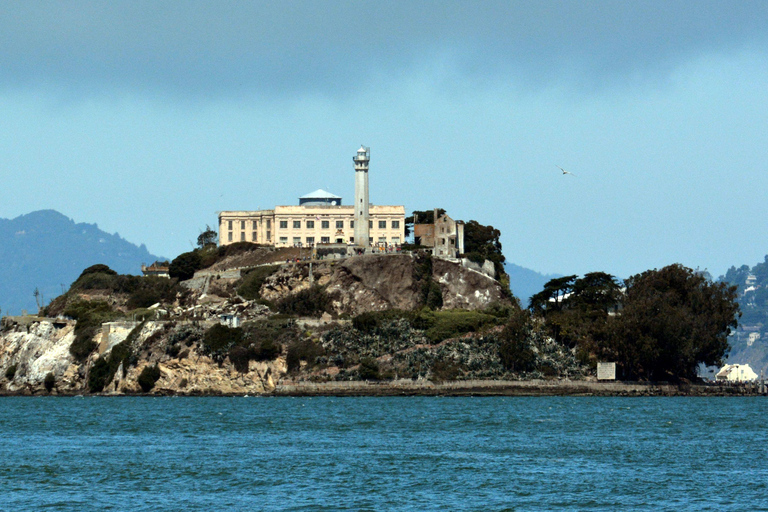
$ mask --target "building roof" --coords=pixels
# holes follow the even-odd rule
[[[300,199],[341,199],[341,197],[321,189],[315,191],[300,197]]]

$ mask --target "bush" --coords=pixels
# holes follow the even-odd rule
[[[99,358],[94,364],[90,372],[88,382],[88,386],[91,392],[100,392],[113,380],[114,376],[121,364],[123,367],[123,376],[126,375],[128,366],[136,364],[137,358],[133,351],[132,347],[144,326],[146,322],[142,322],[133,329],[129,334],[126,339],[112,348],[108,356]]]
[[[109,363],[105,357],[101,357],[94,362],[89,373],[88,380],[88,388],[93,393],[101,392],[107,384],[107,379],[110,372]]]
[[[6,379],[10,381],[14,379],[17,369],[17,364],[13,364],[7,368],[5,374]]]
[[[249,368],[250,354],[249,350],[247,348],[240,346],[234,346],[230,348],[228,355],[230,360],[235,367],[236,370],[241,373],[247,373]]]
[[[377,360],[371,357],[363,357],[360,361],[358,373],[361,380],[379,380],[380,376],[379,371],[379,365]]]
[[[216,324],[206,331],[203,338],[202,348],[204,353],[211,356],[214,360],[220,363],[226,358],[231,347],[238,344],[243,338],[243,328],[231,328],[222,324]]]
[[[80,275],[78,279],[86,275],[96,273],[101,273],[111,275],[117,275],[118,273],[106,265],[102,264],[95,264],[83,270]]]
[[[181,254],[172,261],[169,266],[169,275],[183,281],[192,278],[195,272],[196,271],[202,268],[202,258],[199,250],[193,250],[193,251]]]
[[[476,311],[456,310],[444,311],[434,313],[434,324],[426,330],[425,335],[432,343],[437,343],[446,339],[456,337],[469,332],[477,332],[482,328],[488,325],[494,325],[498,322],[497,317],[481,312]]]
[[[509,322],[504,328],[500,335],[499,355],[502,363],[505,368],[513,371],[528,372],[534,370],[535,356],[530,344],[531,320],[528,311],[520,310],[512,316]]]
[[[50,393],[53,389],[55,385],[55,378],[52,372],[50,372],[45,376],[44,381],[44,386],[47,392]]]
[[[160,379],[161,375],[160,369],[156,363],[155,365],[149,366],[144,367],[138,378],[138,382],[143,392],[147,393],[155,386],[156,382]]]
[[[314,286],[310,288],[302,290],[285,298],[277,304],[278,311],[284,314],[288,314],[301,316],[320,317],[322,313],[331,311],[331,303],[330,299],[323,288],[319,286]]]
[[[93,339],[102,323],[114,320],[122,315],[118,312],[113,310],[109,304],[104,301],[79,301],[70,305],[64,312],[65,315],[71,317],[77,321],[75,328],[75,339],[70,346],[69,351],[77,361],[82,362],[94,351],[98,344]]]
[[[286,358],[286,363],[289,371],[294,371],[300,368],[300,362],[304,361],[311,365],[313,365],[319,357],[323,354],[323,350],[321,346],[309,339],[303,339],[295,342],[288,347]]]
[[[237,293],[244,298],[250,300],[256,300],[261,298],[260,290],[266,279],[277,271],[280,267],[280,265],[259,266],[244,275],[237,287]]]

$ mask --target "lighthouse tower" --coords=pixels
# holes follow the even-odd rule
[[[370,246],[369,217],[369,190],[368,175],[370,155],[370,148],[361,145],[353,159],[355,172],[355,189],[354,212],[354,242],[356,246],[362,247],[366,247]]]

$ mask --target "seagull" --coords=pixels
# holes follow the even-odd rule
[[[576,176],[576,175],[568,171],[567,171],[561,167],[557,166],[555,167],[557,167],[562,171],[563,175],[569,175]]]

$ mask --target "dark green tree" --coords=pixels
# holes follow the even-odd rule
[[[612,336],[602,347],[603,359],[618,361],[625,378],[639,378],[653,380],[695,379],[698,364],[720,365],[729,350],[728,335],[737,325],[739,307],[736,301],[736,287],[723,283],[713,283],[689,268],[676,264],[657,270],[652,270],[633,276],[626,281],[626,293],[621,314],[617,319]]]
[[[169,276],[177,278],[181,281],[193,278],[194,272],[202,268],[202,259],[199,251],[196,250],[180,254],[169,264]]]

